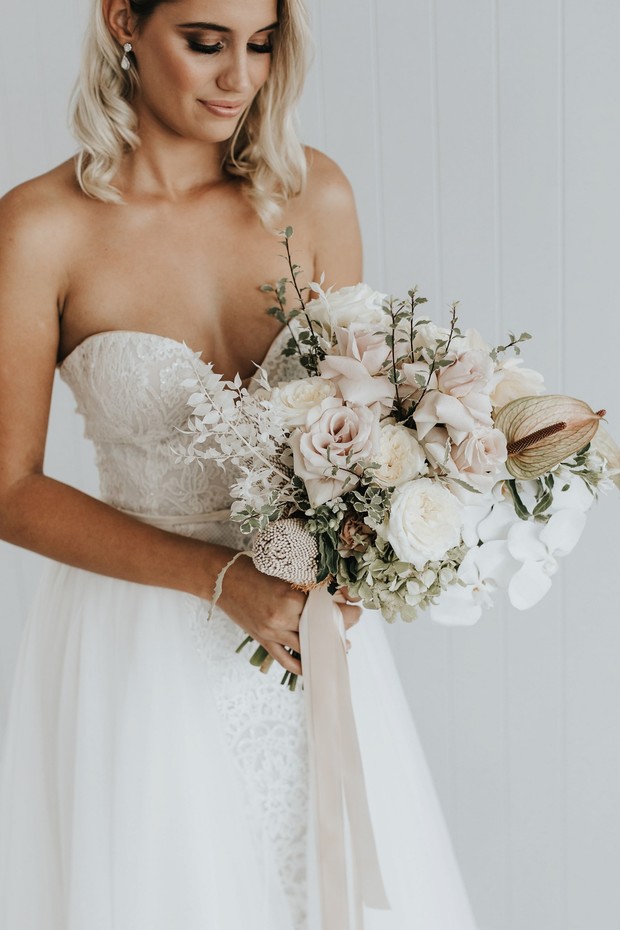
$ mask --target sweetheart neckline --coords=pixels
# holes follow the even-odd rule
[[[114,329],[90,334],[74,347],[57,366],[59,371],[62,371],[65,365],[76,356],[80,354],[81,349],[95,339],[105,338],[122,335],[133,337],[144,337],[170,343],[184,350],[194,356],[204,365],[213,364],[201,358],[203,352],[194,350],[186,343],[165,335],[145,331]],[[287,329],[285,325],[276,334],[260,363],[252,362],[258,369],[264,367],[270,359],[273,351]],[[256,372],[242,382],[245,384],[252,381],[256,374]]]

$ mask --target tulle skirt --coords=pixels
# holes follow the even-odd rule
[[[319,925],[308,798],[303,693],[281,688],[277,666],[263,676],[234,650],[244,633],[218,609],[207,625],[204,601],[177,592],[111,579],[52,563],[40,588],[24,632],[16,670],[0,771],[0,928],[12,930],[341,930]],[[349,636],[353,645],[349,658],[353,700],[373,822],[391,911],[364,911],[364,930],[475,930],[475,924],[429,772],[397,676],[380,617],[369,611]]]

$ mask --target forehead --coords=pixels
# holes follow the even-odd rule
[[[161,4],[157,9],[166,19],[175,23],[206,23],[219,25],[237,31],[254,32],[269,26],[277,21],[278,0],[174,0],[174,2]]]

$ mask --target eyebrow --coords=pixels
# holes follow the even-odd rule
[[[205,31],[211,31],[225,33],[230,33],[233,31],[228,27],[213,23],[201,22],[180,23],[178,28],[190,28],[199,29]],[[279,24],[277,21],[269,25],[257,30],[252,34],[256,34],[277,28]]]

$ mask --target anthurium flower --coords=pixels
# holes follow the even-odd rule
[[[495,419],[495,426],[505,434],[508,446],[507,470],[515,477],[525,479],[539,477],[587,445],[594,437],[599,427],[599,422],[605,411],[594,412],[585,402],[562,395],[544,395],[519,398],[502,407]]]

